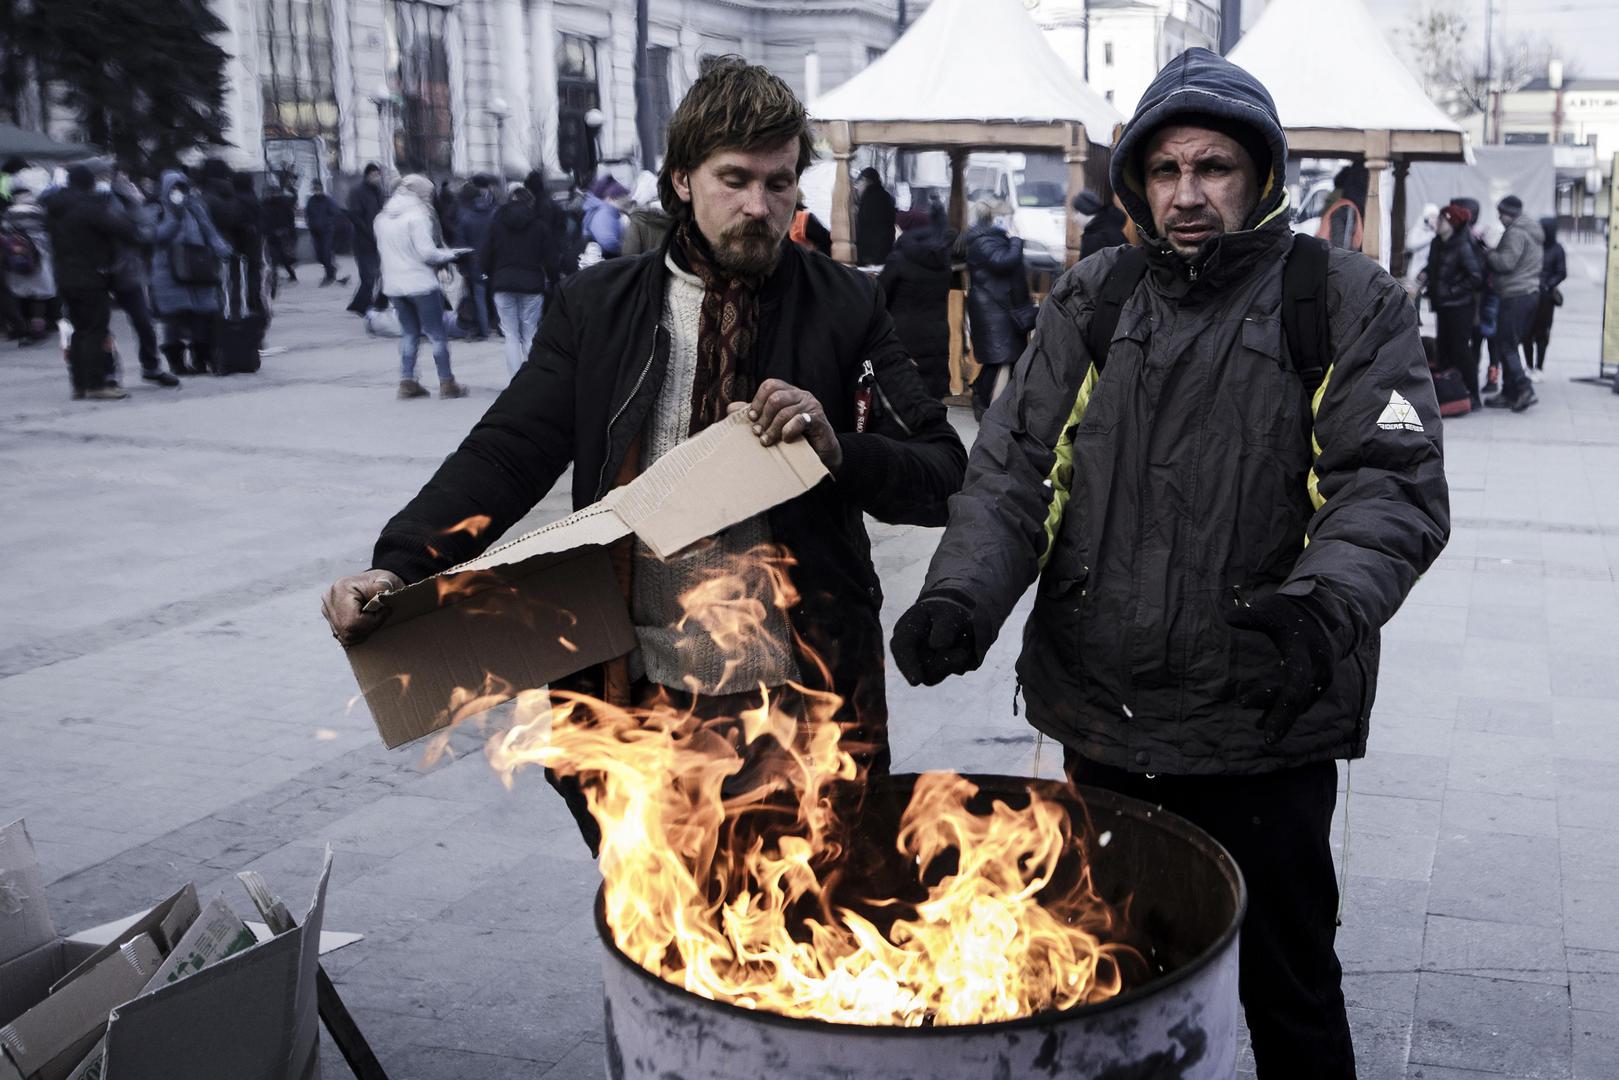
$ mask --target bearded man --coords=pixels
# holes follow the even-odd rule
[[[762,444],[807,439],[832,476],[814,489],[667,562],[638,545],[620,561],[639,648],[632,655],[569,679],[568,688],[637,705],[660,695],[719,718],[736,716],[769,687],[774,707],[793,708],[789,682],[840,693],[846,746],[872,771],[886,771],[888,758],[879,585],[862,514],[890,523],[941,525],[965,472],[965,449],[896,337],[880,292],[872,279],[786,241],[813,144],[806,109],[780,78],[735,56],[710,61],[671,119],[658,191],[675,224],[662,247],[637,257],[609,260],[567,278],[549,302],[527,361],[475,428],[415,498],[383,528],[368,572],[338,580],[327,592],[324,611],[340,642],[359,642],[377,623],[361,609],[370,598],[474,557],[526,514],[571,464],[574,507],[590,505],[735,408],[746,408]],[[700,630],[680,629],[679,597],[690,585],[765,543],[788,549],[797,605],[772,615],[769,633],[792,648],[759,651],[745,663],[730,662]],[[589,840],[596,835],[575,789],[563,788]],[[476,514],[492,522],[475,537],[451,529]],[[825,661],[830,686],[822,686],[818,658]]]

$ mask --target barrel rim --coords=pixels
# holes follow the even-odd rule
[[[1245,918],[1248,900],[1245,879],[1231,854],[1206,831],[1181,816],[1153,804],[1101,788],[1052,780],[1021,778],[997,774],[962,774],[966,778],[988,791],[1052,789],[1078,793],[1088,813],[1094,816],[1094,807],[1130,814],[1147,823],[1167,827],[1212,857],[1235,890],[1235,913],[1229,925],[1201,952],[1175,971],[1101,1002],[1005,1020],[973,1024],[914,1027],[857,1024],[787,1016],[765,1009],[751,1009],[728,1002],[704,997],[646,970],[618,947],[605,920],[605,883],[598,888],[593,909],[598,936],[607,954],[625,968],[659,988],[704,1004],[777,1026],[858,1036],[938,1038],[965,1034],[1039,1028],[1082,1021],[1139,1003],[1203,972],[1232,947]],[[906,780],[920,774],[894,775],[890,780]]]

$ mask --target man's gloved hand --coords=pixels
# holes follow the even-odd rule
[[[924,594],[896,623],[891,642],[891,650],[897,666],[911,685],[936,685],[948,676],[964,674],[976,666],[977,656],[970,608],[964,601],[946,593]]]
[[[1296,720],[1322,697],[1332,680],[1336,658],[1331,635],[1308,602],[1277,594],[1251,604],[1242,604],[1226,617],[1232,627],[1264,634],[1275,646],[1280,657],[1268,677],[1240,694],[1238,707],[1264,710],[1259,723],[1266,745],[1275,745],[1289,732]]]

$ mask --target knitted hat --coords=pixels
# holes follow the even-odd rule
[[[1467,227],[1471,220],[1471,215],[1466,207],[1453,203],[1446,206],[1439,211],[1439,218],[1449,222],[1456,230],[1461,230]]]
[[[1523,211],[1523,201],[1518,197],[1510,194],[1499,201],[1497,208],[1498,212],[1515,216],[1521,215]]]
[[[1078,213],[1089,216],[1094,216],[1100,212],[1103,205],[1101,200],[1095,192],[1089,190],[1085,190],[1076,195],[1072,201],[1072,208]]]

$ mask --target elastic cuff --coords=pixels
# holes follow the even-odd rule
[[[888,451],[881,438],[870,434],[854,433],[838,433],[837,437],[841,448],[842,463],[834,478],[849,500],[858,503],[873,501],[880,492],[887,471]]]

